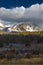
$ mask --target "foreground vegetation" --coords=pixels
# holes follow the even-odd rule
[[[33,57],[35,58],[26,59],[28,58],[16,59],[14,58],[10,60],[4,59],[0,59],[0,65],[43,65],[43,58],[38,57],[40,58],[35,57],[37,58]]]
[[[40,32],[22,32],[24,33],[20,32],[16,33],[4,34],[0,34],[0,47],[4,46],[2,45],[4,44],[8,45],[10,43],[23,43],[23,44],[27,43],[28,44],[33,42],[34,40],[34,43],[43,43],[43,32],[42,31]]]
[[[15,32],[15,33],[7,33],[6,31],[5,33],[0,33],[0,65],[14,65],[15,64],[15,65],[36,65],[37,64],[37,65],[43,65],[43,31],[40,31],[40,32]],[[20,46],[16,46],[13,44],[20,45]],[[4,51],[3,49],[5,49]],[[23,46],[23,45],[25,45]],[[8,49],[6,50],[6,49]],[[21,45],[20,44],[21,44]],[[13,45],[13,46],[12,46]],[[27,50],[26,50],[27,49]],[[1,51],[2,50],[2,51]]]
[[[10,32],[12,33],[8,32],[5,32],[0,30],[0,34],[4,35],[2,34],[6,35],[10,34],[10,35],[14,34],[12,35],[32,35],[30,34],[35,35],[43,35],[43,31],[39,31],[33,32]]]

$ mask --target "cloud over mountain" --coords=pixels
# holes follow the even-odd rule
[[[15,22],[13,23],[18,22],[25,22],[30,21],[37,24],[41,25],[43,27],[42,23],[43,25],[43,3],[41,4],[37,4],[33,5],[28,8],[23,7],[23,6],[10,9],[7,9],[3,7],[0,8],[0,22],[4,23],[3,22],[5,23],[10,22],[12,23]]]

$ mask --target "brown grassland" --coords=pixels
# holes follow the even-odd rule
[[[21,59],[17,58],[19,59],[14,58],[10,59],[3,58],[2,60],[0,57],[0,65],[43,65],[43,56],[37,55],[35,56],[30,57],[32,58],[19,58]],[[32,35],[43,36],[43,31],[33,32],[21,32],[9,33],[1,31],[0,30],[0,35],[17,35],[15,36],[20,35],[18,36],[22,35],[26,36],[27,35]],[[43,44],[43,43],[42,42],[42,44]]]

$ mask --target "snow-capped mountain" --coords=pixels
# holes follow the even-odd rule
[[[41,31],[41,28],[38,26],[34,24],[27,22],[26,23],[22,22],[23,23],[19,23],[10,25],[5,25],[0,23],[0,30],[2,30],[8,32],[27,32],[25,31],[29,32],[36,31]]]
[[[20,23],[13,25],[13,26],[8,28],[8,31],[11,32],[27,32],[25,31],[29,32],[36,31],[40,31],[42,29],[40,27],[34,24],[26,23]]]

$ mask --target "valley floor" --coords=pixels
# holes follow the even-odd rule
[[[33,58],[28,59],[26,58],[18,59],[14,59],[14,58],[10,60],[6,59],[0,59],[0,65],[43,65],[43,58],[39,57],[35,57]]]
[[[0,65],[43,65],[43,32],[35,32],[29,33],[31,32],[27,33],[29,32],[24,32],[22,33],[15,33],[11,34],[13,33],[9,34],[2,34],[4,35],[0,34]],[[26,49],[27,49],[27,50],[26,51]],[[35,55],[35,56],[34,57],[34,55]],[[17,57],[18,57],[18,58],[17,59]]]

